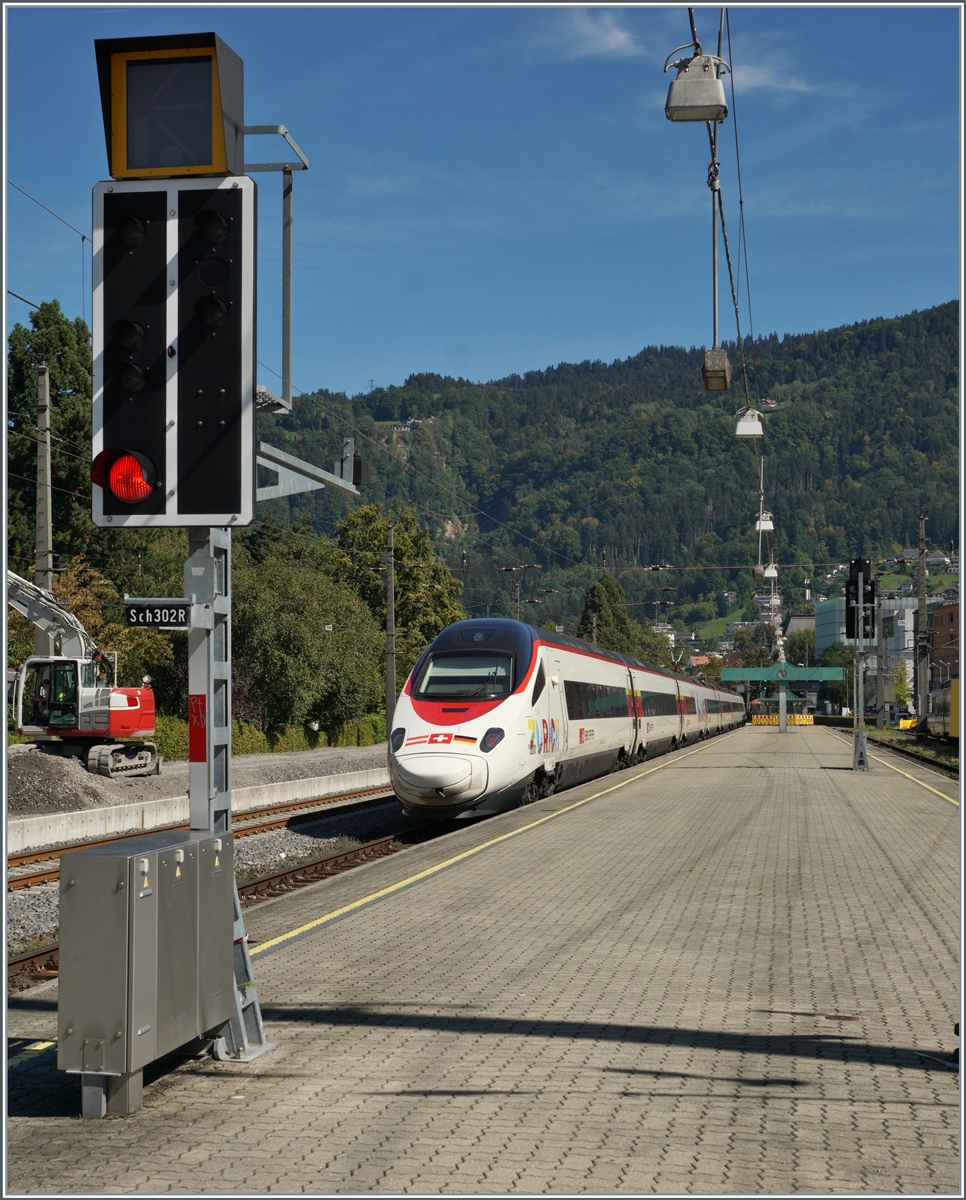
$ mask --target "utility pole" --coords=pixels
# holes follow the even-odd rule
[[[520,598],[521,590],[521,581],[519,575],[515,582],[515,617],[518,622],[520,619],[521,602]]]
[[[592,614],[592,641],[595,646],[597,645],[597,618],[596,614]]]
[[[885,728],[886,722],[885,706],[884,647],[884,640],[882,622],[882,597],[880,592],[876,597],[877,609],[877,623],[876,627],[877,641],[876,703],[876,728],[880,730]]]
[[[923,740],[928,732],[929,654],[929,643],[927,625],[926,582],[926,535],[925,530],[928,514],[921,509],[919,520],[918,589],[918,627],[916,639],[917,662],[915,677],[915,692],[916,730],[917,740]]]
[[[50,404],[49,387],[49,371],[45,363],[38,366],[37,427],[36,538],[35,582],[39,586],[51,592],[53,583],[51,493]],[[51,656],[54,652],[54,642],[50,635],[37,629],[35,633],[35,653],[39,656]]]
[[[391,733],[395,702],[396,682],[394,592],[394,530],[391,522],[388,529],[387,548],[386,634],[386,718],[387,736]]]
[[[282,263],[282,399],[287,409],[291,411],[292,395],[291,365],[292,361],[292,296],[293,224],[293,174],[291,169],[284,169],[283,174],[283,222]]]
[[[864,641],[865,611],[865,593],[866,577],[861,569],[858,576],[856,619],[857,649],[855,697],[854,710],[854,748],[853,771],[869,772],[869,768],[865,722],[864,673],[865,646]]]

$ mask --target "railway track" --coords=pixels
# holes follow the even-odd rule
[[[950,778],[959,779],[959,769],[949,764],[922,754],[910,748],[899,746],[884,740],[879,740],[867,735],[867,743],[891,752],[924,766],[929,767]]]
[[[232,831],[235,838],[266,832],[303,820],[309,820],[324,812],[328,806],[341,801],[340,813],[353,812],[392,797],[392,791],[383,787],[358,790],[326,798],[297,801],[250,811],[233,817]],[[50,864],[31,872],[8,876],[7,891],[25,888],[59,879],[59,857],[72,850],[116,843],[144,836],[145,830],[131,833],[67,844],[49,849],[19,853],[8,856],[8,871],[35,863]],[[187,821],[149,831],[150,833],[189,828]],[[355,804],[344,802],[358,800]]]
[[[349,850],[300,863],[277,872],[237,883],[240,899],[252,903],[260,903],[369,862],[446,831],[441,825],[427,825],[410,830],[403,834],[393,834],[361,845]],[[58,976],[58,943],[52,943],[7,959],[8,991],[17,989]]]

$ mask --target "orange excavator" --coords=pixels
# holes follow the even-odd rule
[[[76,616],[47,590],[8,571],[8,603],[53,640],[56,653],[51,656],[34,655],[26,659],[13,678],[13,711],[17,733],[34,737],[40,751],[79,758],[90,772],[113,778],[159,774],[161,761],[154,742],[139,740],[154,734],[156,721],[154,694],[147,675],[141,687],[118,687],[111,684],[107,657],[99,650]]]

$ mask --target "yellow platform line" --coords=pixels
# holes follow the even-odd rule
[[[723,739],[717,738],[714,743],[708,742],[683,754],[678,754],[668,760],[563,808],[465,851],[409,877],[341,907],[274,938],[265,941],[250,949],[250,956],[254,957],[370,904],[432,876],[485,850],[544,824],[659,770],[676,763],[687,757],[709,748],[711,744],[720,745]],[[735,731],[725,737],[734,736]]]
[[[41,1041],[27,1047],[22,1051],[13,1057],[7,1059],[7,1068],[8,1070],[56,1045],[56,1038],[52,1041]]]
[[[939,796],[948,802],[958,807],[960,806],[959,800],[951,798],[944,793],[876,755],[867,752],[869,757],[895,771],[915,783]],[[831,730],[827,729],[831,736],[848,745],[853,744]]]

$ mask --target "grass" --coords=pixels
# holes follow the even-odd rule
[[[725,635],[728,625],[741,619],[741,615],[744,610],[744,605],[738,605],[723,616],[696,628],[698,638],[702,641],[715,638],[720,638]]]
[[[890,729],[883,730],[867,729],[867,741],[887,746],[891,746],[914,753],[925,760],[936,763],[950,770],[959,771],[959,758],[958,741],[932,738],[920,742],[913,731]]]

